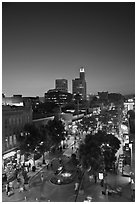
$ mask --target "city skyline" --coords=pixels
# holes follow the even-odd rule
[[[134,3],[121,2],[106,3],[94,2],[62,2],[26,3],[4,2],[2,5],[2,71],[2,92],[9,96],[16,94],[21,94],[24,96],[43,96],[50,89],[55,88],[55,79],[68,79],[68,89],[72,94],[72,79],[79,77],[79,71],[80,67],[85,67],[85,76],[87,84],[87,93],[95,94],[99,91],[117,92],[123,94],[135,94],[135,22]]]

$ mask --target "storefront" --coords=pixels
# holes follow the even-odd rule
[[[14,164],[16,162],[15,158],[16,160],[16,151],[12,151],[7,153],[2,156],[2,168],[4,169],[6,165],[13,162]]]

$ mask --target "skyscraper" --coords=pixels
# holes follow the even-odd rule
[[[80,77],[78,78],[73,79],[72,82],[72,92],[75,97],[76,94],[80,94],[82,99],[85,100],[86,100],[86,83],[85,76],[85,72],[83,67],[81,67],[80,70]]]
[[[68,81],[65,79],[56,79],[55,82],[55,89],[65,92],[68,92]]]
[[[85,75],[84,68],[82,66],[80,69],[80,79],[84,81],[85,81]]]

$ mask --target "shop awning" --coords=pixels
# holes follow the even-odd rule
[[[8,153],[4,155],[3,154],[3,159],[7,159],[7,158],[15,155],[16,153],[17,152],[13,151]]]

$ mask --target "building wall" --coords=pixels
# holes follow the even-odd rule
[[[38,119],[33,120],[33,124],[37,127],[41,126],[42,125],[47,125],[47,124],[49,121],[54,119],[54,116],[52,116],[50,117]]]
[[[23,99],[20,95],[20,97],[14,96],[12,97],[2,97],[2,105],[10,105],[23,106]]]
[[[53,102],[59,105],[63,105],[68,103],[71,102],[72,98],[72,94],[65,92],[60,91],[56,89],[52,89],[54,90],[50,90],[46,93],[45,94],[45,102]]]
[[[133,102],[124,102],[124,106],[127,112],[130,110],[135,110],[135,103]]]
[[[72,89],[73,95],[80,94],[82,98],[82,99],[86,99],[86,82],[81,80],[82,79],[74,79],[76,80],[72,80]]]
[[[68,81],[65,79],[56,79],[55,84],[55,89],[57,89],[61,91],[68,92]]]
[[[17,135],[22,133],[24,128],[24,125],[27,123],[32,123],[32,110],[30,106],[16,107],[6,106],[2,106],[2,153],[3,153],[10,150],[11,149],[18,146],[17,141]]]
[[[81,68],[80,71],[80,77],[78,78],[76,78],[72,80],[72,91],[73,95],[78,94],[80,94],[82,97],[82,99],[86,100],[86,96],[87,92],[86,94],[87,87],[86,86],[85,75],[84,68]]]

